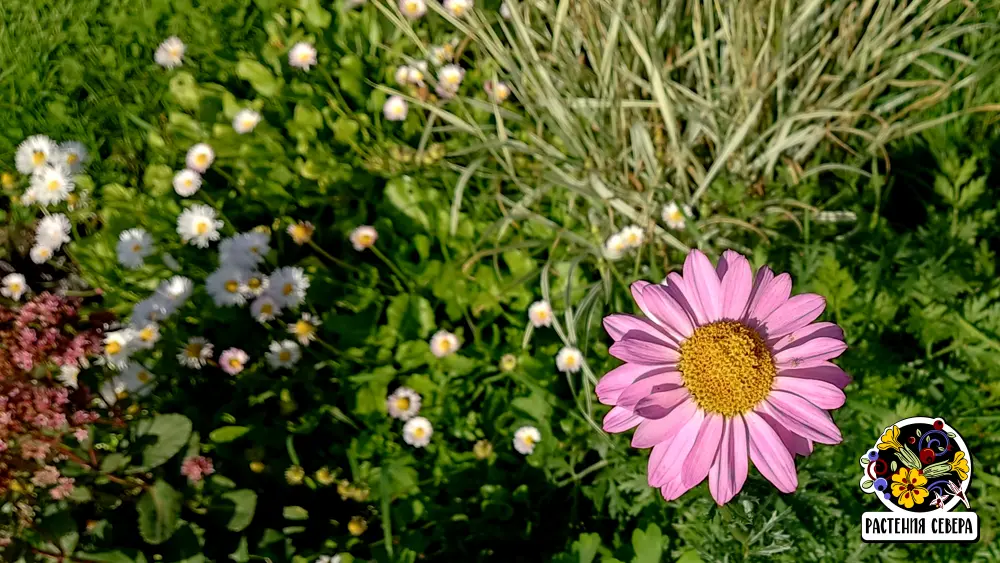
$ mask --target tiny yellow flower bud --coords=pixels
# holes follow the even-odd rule
[[[492,454],[493,450],[492,444],[487,440],[478,440],[474,446],[473,451],[477,459],[483,460],[488,458]]]
[[[285,472],[285,477],[287,482],[292,485],[299,485],[302,483],[305,476],[305,472],[303,468],[296,465],[288,468]]]
[[[322,485],[327,486],[333,483],[335,479],[332,473],[327,467],[323,467],[315,472],[315,477],[316,481]]]
[[[515,369],[517,365],[517,358],[512,354],[505,354],[500,361],[500,369],[504,372],[509,372]]]
[[[368,526],[366,521],[363,517],[359,516],[354,516],[349,522],[347,526],[349,531],[351,535],[356,536],[360,536],[366,531]]]
[[[266,468],[265,464],[259,461],[254,461],[249,464],[249,466],[252,472],[257,473],[262,473]]]

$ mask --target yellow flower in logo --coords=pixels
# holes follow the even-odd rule
[[[928,482],[927,478],[922,475],[919,470],[904,467],[892,476],[891,492],[894,497],[898,497],[898,503],[905,508],[911,508],[916,504],[922,504],[928,495],[928,491],[924,486]]]
[[[965,457],[965,452],[960,451],[955,454],[954,458],[950,463],[950,468],[958,474],[960,480],[966,480],[968,477],[969,468],[968,461]]]
[[[898,442],[898,437],[900,433],[899,427],[894,425],[886,430],[886,432],[880,437],[880,441],[877,446],[879,450],[894,449],[899,450],[903,446]]]

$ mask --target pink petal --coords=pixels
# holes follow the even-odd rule
[[[650,282],[646,281],[640,280],[631,284],[630,289],[633,298],[640,309],[643,313],[654,322],[661,324],[654,314],[650,311],[646,305],[643,293],[647,287],[651,286]]]
[[[796,454],[802,456],[807,456],[811,454],[813,450],[812,441],[806,439],[790,431],[775,419],[763,412],[757,411],[756,414],[766,421],[781,439],[786,448],[792,454]]]
[[[693,283],[693,279],[685,279],[674,271],[667,276],[668,282],[666,286],[668,293],[674,300],[677,304],[685,310],[694,322],[697,327],[707,323],[707,316],[697,299],[690,285]]]
[[[709,473],[709,485],[710,491],[717,504],[722,505],[730,501],[742,488],[748,476],[748,449],[746,424],[741,416],[728,418],[719,453]]]
[[[695,446],[688,455],[681,468],[682,476],[685,486],[693,486],[703,481],[708,475],[710,469],[716,458],[721,442],[725,419],[721,414],[712,413],[707,416],[702,424],[695,442]]]
[[[615,405],[622,392],[635,381],[641,377],[662,373],[668,370],[669,368],[631,363],[626,363],[610,371],[601,378],[596,387],[596,392],[601,403],[609,405]]]
[[[666,391],[658,392],[643,398],[636,403],[633,411],[644,418],[651,420],[660,419],[665,417],[677,407],[690,397],[690,394],[686,388],[678,387]]]
[[[761,326],[762,333],[766,339],[778,338],[808,325],[821,315],[826,305],[825,299],[821,296],[816,294],[801,294],[792,297],[782,304],[764,320]]]
[[[722,299],[721,282],[711,262],[705,254],[699,250],[695,249],[688,254],[683,267],[685,282],[692,291],[706,317],[706,322],[713,322],[721,319],[722,309]]]
[[[730,254],[727,267],[721,282],[722,304],[722,318],[737,320],[742,318],[745,309],[752,289],[752,271],[748,260],[743,256],[731,251],[726,251],[724,257]]]
[[[665,334],[659,326],[649,320],[626,314],[611,314],[603,319],[603,324],[605,329],[614,341],[620,341],[626,333],[634,331],[647,333],[652,337],[665,343],[669,343],[673,344],[673,339]]]
[[[683,423],[688,422],[694,418],[703,419],[703,413],[691,399],[674,408],[665,418],[650,420],[643,420],[634,433],[631,445],[636,448],[649,448],[661,442],[670,440],[685,427]]]
[[[629,409],[622,407],[614,407],[605,417],[603,421],[603,428],[606,432],[613,433],[619,433],[630,429],[638,425],[643,420],[640,416],[636,415]]]
[[[648,464],[648,484],[655,487],[662,486],[675,479],[680,479],[681,475],[680,470],[683,462],[694,445],[703,419],[703,416],[700,411],[686,421],[677,422],[680,428],[671,438],[655,445],[652,450]]]
[[[847,346],[843,341],[827,337],[818,337],[805,342],[798,346],[787,348],[775,354],[774,359],[776,365],[779,369],[813,367],[823,361],[838,357],[846,350]]]
[[[650,337],[642,338],[640,333],[634,331],[629,333],[629,337],[615,343],[608,349],[611,355],[623,361],[649,365],[660,365],[677,362],[680,357],[679,352]]]
[[[792,283],[791,278],[787,273],[783,273],[773,278],[766,286],[760,289],[758,298],[748,316],[748,320],[758,325],[765,319],[775,310],[789,299]]]
[[[643,297],[649,310],[655,314],[661,325],[679,342],[693,334],[694,326],[692,319],[685,310],[671,297],[669,289],[665,286],[657,285],[643,290]]]
[[[797,486],[797,476],[793,458],[771,426],[753,412],[746,412],[743,416],[746,423],[749,437],[749,450],[750,458],[761,474],[771,482],[781,491],[787,493],[793,492]]]
[[[638,401],[649,396],[654,393],[666,391],[681,385],[681,373],[674,371],[669,371],[663,373],[653,374],[637,380],[627,387],[621,394],[618,400],[618,405],[633,409]]]
[[[826,322],[814,323],[796,330],[777,339],[773,338],[769,339],[768,343],[771,347],[773,351],[777,352],[794,345],[800,345],[813,338],[824,337],[834,338],[840,340],[844,340],[844,334],[841,328],[834,323]]]
[[[800,378],[808,380],[820,380],[837,386],[842,389],[848,385],[851,381],[851,377],[839,367],[829,362],[823,362],[819,365],[801,369],[782,369],[778,371],[778,376]]]
[[[827,410],[840,408],[844,403],[846,399],[845,395],[841,389],[834,385],[823,381],[780,376],[775,378],[772,389],[793,393],[802,397],[818,407]]]
[[[720,280],[724,280],[726,273],[734,262],[740,259],[746,259],[740,254],[732,250],[725,250],[717,263],[716,270],[717,274]]]
[[[772,390],[770,395],[758,409],[772,416],[779,423],[783,425],[791,431],[807,439],[826,444],[838,444],[842,439],[840,431],[824,411],[807,400],[797,395],[781,391]]]
[[[747,307],[743,314],[744,318],[749,318],[754,308],[759,301],[764,289],[770,284],[774,277],[773,273],[767,266],[763,266],[757,272],[754,278],[750,296],[747,303]]]
[[[690,490],[691,486],[685,486],[682,478],[676,478],[660,488],[661,494],[666,501],[670,501],[675,500],[681,496],[689,490]]]

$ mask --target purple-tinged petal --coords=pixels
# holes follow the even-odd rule
[[[824,411],[807,400],[797,395],[781,391],[772,390],[770,396],[756,409],[769,415],[789,430],[807,439],[826,444],[836,444],[842,441],[841,432]]]
[[[777,376],[771,389],[796,394],[806,399],[819,408],[828,410],[840,408],[844,403],[846,399],[844,392],[835,385],[823,381]]]
[[[669,290],[666,286],[658,285],[643,290],[643,297],[649,310],[653,312],[659,320],[659,324],[665,328],[668,334],[673,335],[676,341],[680,342],[689,337],[694,332],[694,323],[688,313],[671,296]]]
[[[781,305],[788,301],[791,292],[792,282],[790,275],[785,272],[773,278],[765,287],[760,290],[759,298],[748,315],[748,319],[753,326],[758,326]]]
[[[601,378],[596,387],[596,392],[601,403],[609,405],[616,405],[620,396],[627,387],[640,378],[669,371],[670,368],[630,363],[626,363],[610,371]]]
[[[684,485],[683,479],[679,478],[678,477],[660,488],[661,494],[666,501],[671,501],[675,500],[692,488]]]
[[[695,249],[688,254],[683,267],[685,282],[699,303],[706,316],[706,322],[713,322],[722,318],[722,297],[721,282],[711,262],[705,254],[699,250]]]
[[[696,445],[688,455],[683,464],[681,469],[684,485],[694,486],[707,478],[710,469],[716,458],[721,444],[725,418],[721,414],[713,413],[707,415],[702,424],[695,442]]]
[[[799,294],[791,297],[766,318],[760,326],[761,332],[765,339],[771,339],[780,337],[807,326],[818,318],[825,309],[826,301],[822,296],[815,294]]]
[[[634,412],[644,418],[652,420],[663,418],[669,414],[675,408],[681,404],[691,396],[686,388],[682,387],[676,387],[649,395],[639,400],[635,405]]]
[[[730,501],[742,488],[748,476],[748,446],[746,425],[743,418],[739,416],[727,418],[727,420],[719,453],[709,473],[709,488],[714,499],[720,506]]]
[[[675,272],[671,272],[667,277],[668,282],[666,286],[669,295],[673,298],[675,302],[685,310],[694,322],[697,327],[708,323],[707,316],[699,303],[691,285],[695,281],[692,279],[686,279]]]
[[[648,484],[655,487],[662,486],[675,479],[680,479],[681,475],[680,471],[683,462],[694,445],[699,430],[704,417],[700,410],[686,420],[677,422],[679,428],[670,438],[655,445],[652,451],[648,464]]]
[[[665,345],[651,337],[642,338],[640,333],[633,331],[625,338],[613,344],[608,350],[611,355],[623,361],[649,365],[660,365],[677,362],[681,356],[678,351]]]
[[[603,428],[606,432],[613,433],[618,433],[626,431],[638,425],[643,419],[639,416],[635,414],[629,409],[622,407],[614,407],[605,417],[603,421]]]
[[[721,282],[722,302],[722,318],[736,320],[741,319],[752,290],[752,271],[748,259],[732,251],[726,251],[724,256],[732,254],[728,259],[728,266]]]
[[[847,346],[843,341],[827,337],[818,337],[810,340],[798,346],[787,348],[775,354],[774,359],[776,365],[779,369],[792,368],[802,368],[815,366],[820,362],[838,357],[846,350]]]
[[[643,420],[636,430],[631,443],[634,448],[649,448],[661,442],[671,440],[680,431],[685,428],[684,423],[695,418],[702,419],[704,414],[691,399],[674,408],[665,418],[650,420]]]
[[[651,286],[650,282],[642,280],[631,283],[630,290],[634,300],[640,309],[649,319],[658,324],[661,324],[658,318],[650,311],[646,305],[643,293],[647,287]]]
[[[777,375],[783,377],[791,377],[809,380],[816,380],[823,381],[837,386],[842,389],[848,385],[851,381],[851,377],[839,367],[829,362],[822,362],[816,366],[800,369],[780,369]]]
[[[605,329],[614,341],[620,341],[626,333],[633,331],[645,332],[654,338],[663,342],[673,344],[674,340],[669,336],[656,324],[648,320],[631,315],[625,314],[611,314],[603,319],[603,324]]]
[[[807,456],[811,454],[813,450],[812,441],[802,437],[790,431],[775,419],[763,412],[757,411],[756,414],[766,421],[778,435],[790,453],[802,456]]]
[[[743,416],[749,434],[749,452],[750,458],[754,465],[761,473],[766,478],[781,491],[787,493],[793,492],[797,486],[797,476],[794,463],[794,459],[779,437],[767,422],[753,412],[747,412]]]
[[[717,264],[716,269],[717,274],[720,280],[724,280],[725,276],[732,264],[740,259],[746,259],[742,255],[735,251],[731,250],[724,251]]]
[[[776,339],[772,338],[768,340],[768,344],[774,352],[778,352],[790,347],[800,345],[814,338],[825,337],[844,340],[844,334],[841,328],[834,323],[826,322],[821,322],[808,325]]]
[[[769,267],[763,266],[757,272],[754,278],[753,285],[750,296],[747,303],[747,307],[743,315],[743,319],[748,319],[759,301],[764,290],[771,282],[774,278],[774,274]]]
[[[636,403],[640,400],[654,393],[666,391],[681,386],[682,382],[680,373],[676,371],[666,371],[666,372],[654,374],[636,380],[623,391],[618,400],[618,405],[634,409]]]

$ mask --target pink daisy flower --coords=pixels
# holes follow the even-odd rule
[[[842,329],[830,322],[813,323],[825,309],[825,298],[814,294],[790,296],[792,281],[787,272],[776,276],[767,266],[753,274],[747,258],[727,250],[716,268],[701,251],[693,250],[683,265],[683,275],[671,272],[664,285],[638,281],[632,285],[632,295],[646,318],[622,314],[606,316],[604,326],[615,342],[609,352],[626,363],[603,376],[596,389],[600,402],[615,406],[603,421],[607,432],[622,432],[636,427],[631,446],[652,449],[648,465],[648,482],[672,501],[708,477],[710,493],[720,506],[739,493],[747,478],[749,461],[782,492],[791,493],[798,486],[793,454],[809,455],[813,442],[837,444],[842,436],[827,410],[842,407],[849,375],[829,361],[846,351]]]
[[[227,373],[231,375],[235,375],[243,371],[247,362],[249,361],[249,357],[247,353],[241,349],[237,348],[229,348],[222,353],[219,360],[219,366]]]

